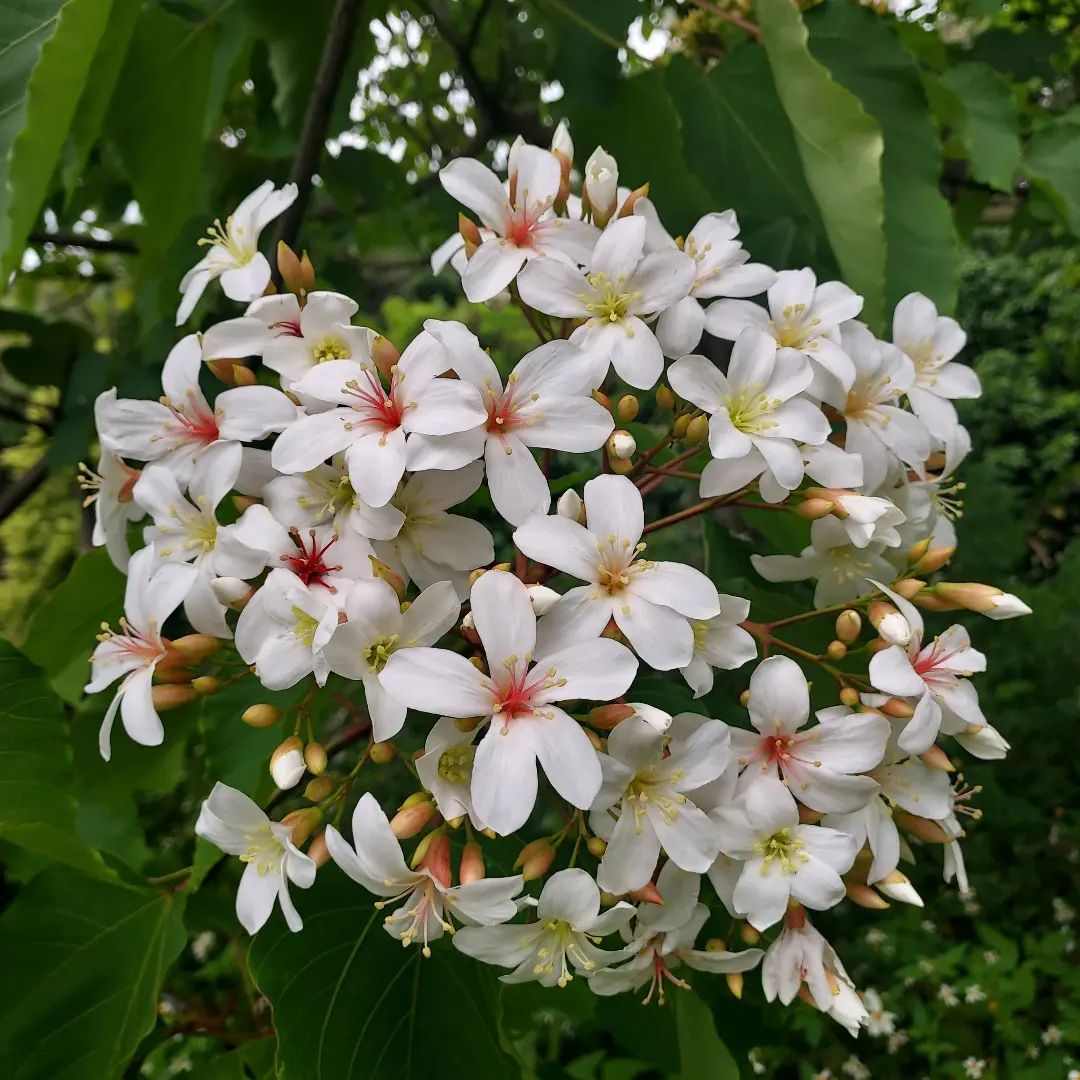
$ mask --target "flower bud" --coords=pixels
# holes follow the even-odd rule
[[[956,549],[953,545],[953,547],[942,547],[929,549],[917,562],[914,566],[915,572],[927,574],[935,572],[945,566],[951,559]]]
[[[633,706],[623,703],[613,703],[592,709],[587,716],[587,721],[591,726],[601,730],[611,730],[624,720],[635,714],[635,710]]]
[[[833,513],[836,508],[836,504],[830,500],[819,498],[806,498],[794,508],[796,514],[807,520],[815,520],[823,518]]]
[[[891,589],[896,593],[902,597],[909,600],[913,599],[920,591],[926,587],[926,582],[916,578],[902,578],[892,584]]]
[[[206,634],[189,634],[170,641],[168,645],[168,652],[170,656],[175,655],[181,663],[190,664],[198,664],[210,657],[222,647],[222,640]]]
[[[633,456],[637,448],[636,440],[629,432],[623,429],[617,429],[608,437],[607,448],[610,456],[619,460],[628,460]]]
[[[586,843],[586,847],[590,854],[599,859],[603,857],[607,847],[607,842],[598,836],[591,836]]]
[[[661,383],[657,388],[655,392],[655,399],[658,406],[665,411],[673,411],[676,404],[676,397],[673,391],[666,385]]]
[[[633,472],[634,466],[632,460],[613,457],[609,457],[608,462],[608,467],[611,473],[618,475],[628,475]]]
[[[931,586],[921,591],[914,597],[912,602],[919,608],[934,612],[943,612],[956,611],[960,606],[945,599],[936,593],[935,587]]]
[[[920,908],[924,906],[922,898],[906,876],[900,870],[895,870],[880,881],[875,882],[875,887],[886,896],[901,903],[906,903]]]
[[[862,621],[860,614],[855,609],[846,609],[839,614],[835,621],[835,630],[836,638],[847,645],[854,643],[858,638],[861,631]]]
[[[850,882],[846,884],[846,892],[849,899],[859,906],[873,910],[882,910],[890,908],[888,902],[872,889],[864,884]]]
[[[937,595],[965,609],[983,614],[995,620],[1002,620],[1030,614],[1031,608],[1017,597],[992,586],[975,583],[962,583],[942,582],[935,586],[934,591]]]
[[[868,617],[872,625],[881,637],[890,644],[905,646],[910,642],[912,635],[912,630],[906,618],[891,604],[881,601],[875,601],[868,606]]]
[[[316,868],[321,868],[329,862],[331,857],[325,839],[325,833],[319,833],[311,842],[306,853],[311,860],[315,863]]]
[[[191,685],[166,685],[154,685],[151,692],[153,708],[159,713],[178,708],[197,700],[199,695]]]
[[[741,692],[739,699],[740,705],[745,709],[748,705],[750,697],[749,689],[746,689]]]
[[[399,806],[398,810],[405,810],[431,801],[430,793],[425,790],[420,790],[407,797]]]
[[[939,745],[935,744],[919,755],[920,760],[928,767],[943,772],[953,772],[957,769],[946,753]]]
[[[948,843],[951,838],[938,822],[914,815],[894,807],[893,818],[896,825],[916,837],[930,843]]]
[[[648,182],[631,191],[619,209],[618,218],[624,218],[632,216],[636,205],[640,200],[648,196],[650,186]]]
[[[288,826],[292,831],[292,841],[298,847],[302,846],[315,830],[322,824],[324,815],[316,806],[292,811],[281,820],[281,824]]]
[[[747,922],[741,922],[739,925],[739,935],[744,944],[751,946],[756,945],[760,939],[760,932]]]
[[[663,906],[665,902],[655,883],[650,881],[644,887],[630,891],[628,896],[635,901],[641,903],[650,903],[659,906]]]
[[[242,515],[249,508],[260,503],[258,498],[251,496],[236,494],[232,494],[230,498],[238,514]]]
[[[201,697],[210,696],[219,692],[223,685],[220,679],[208,675],[204,675],[193,679],[191,684],[196,693]]]
[[[315,776],[321,775],[326,769],[328,760],[326,751],[322,744],[317,742],[311,742],[305,747],[303,757],[308,770]]]
[[[372,358],[378,370],[385,378],[390,379],[400,357],[399,352],[390,340],[381,335],[377,335],[372,346]]]
[[[408,839],[418,834],[431,820],[435,813],[436,808],[432,802],[428,801],[427,793],[423,793],[425,800],[408,806],[398,811],[390,822],[391,831],[399,840]]]
[[[678,440],[682,440],[685,438],[690,421],[690,413],[684,413],[675,418],[672,427],[673,436]]]
[[[556,504],[556,511],[558,515],[579,523],[584,521],[584,505],[580,496],[572,489],[567,489],[559,498]]]
[[[852,687],[843,687],[839,694],[840,703],[848,707],[855,707],[859,702],[859,692]]]
[[[616,160],[601,147],[597,147],[590,156],[585,165],[583,184],[583,196],[591,211],[593,223],[601,229],[605,226],[615,211],[618,197],[618,166]]]
[[[277,245],[277,264],[279,275],[287,291],[301,296],[307,292],[313,282],[309,283],[300,259],[295,253],[282,239]]]
[[[639,399],[634,394],[627,394],[620,398],[616,407],[616,414],[617,418],[620,422],[627,423],[632,422],[638,415],[640,407]]]
[[[467,884],[484,878],[486,871],[484,857],[480,845],[471,841],[464,846],[459,865],[459,879],[462,884]]]
[[[291,736],[280,744],[272,754],[270,762],[270,773],[279,790],[287,790],[292,788],[300,781],[306,770],[303,753],[303,745],[298,736]]]
[[[476,729],[484,718],[478,717],[468,717],[466,718],[459,718],[455,719],[455,727],[463,733],[468,733]]]
[[[601,390],[594,388],[591,392],[590,396],[599,404],[604,408],[610,412],[612,407],[610,399],[607,394],[603,393]]]
[[[389,566],[372,555],[368,555],[374,578],[378,578],[391,585],[400,600],[405,599],[407,587],[401,576]]]
[[[265,728],[275,725],[281,720],[282,714],[281,710],[274,706],[266,703],[260,703],[249,706],[242,715],[241,720],[249,726],[256,728]]]
[[[797,810],[800,824],[807,825],[814,825],[819,823],[822,819],[824,815],[821,811],[814,810],[804,804],[798,803]]]
[[[826,653],[829,658],[835,661],[839,661],[845,658],[847,654],[847,645],[843,642],[839,640],[832,640],[827,647]]]
[[[396,756],[396,750],[392,742],[386,741],[384,742],[376,742],[371,745],[369,752],[369,760],[378,765],[387,764]]]
[[[567,123],[563,118],[557,125],[554,131],[551,143],[551,151],[571,163],[574,155],[574,146]]]
[[[325,774],[313,778],[306,786],[304,790],[304,798],[313,803],[319,803],[330,796],[337,786],[337,781]]]
[[[465,244],[467,254],[471,257],[472,252],[482,244],[482,237],[477,225],[463,213],[458,214],[458,230]]]
[[[450,838],[445,831],[436,831],[425,837],[414,854],[410,864],[414,868],[422,868],[428,870],[436,881],[445,888],[450,888],[452,878]]]
[[[487,670],[484,658],[482,656],[473,654],[468,658],[468,662],[483,674],[487,674]]]
[[[540,584],[527,585],[527,590],[534,614],[539,618],[548,612],[556,603],[560,599],[560,595],[555,590]]]
[[[194,676],[190,668],[175,662],[170,663],[167,658],[158,664],[153,673],[153,678],[157,683],[170,684],[190,684]]]
[[[698,445],[703,443],[707,440],[709,432],[709,418],[705,415],[699,415],[691,418],[687,425],[684,440],[688,445]]]
[[[515,870],[520,868],[524,882],[537,879],[545,874],[551,866],[555,856],[555,849],[545,837],[525,844],[514,863]]]
[[[672,723],[672,717],[669,713],[647,704],[632,701],[628,706],[633,710],[633,714],[643,720],[659,733],[663,734],[669,729]]]
[[[210,585],[212,593],[219,603],[235,611],[241,611],[256,591],[248,582],[236,577],[220,577],[212,579]]]
[[[725,979],[728,989],[737,1000],[741,1000],[743,994],[744,982],[744,975],[740,972],[726,972]]]
[[[584,731],[594,749],[598,752],[603,752],[604,748],[603,741],[597,732],[589,728],[585,728]]]
[[[253,384],[257,380],[253,372],[242,363],[230,358],[219,358],[207,361],[205,365],[221,382],[230,387]]]
[[[907,555],[907,561],[908,565],[914,567],[926,553],[931,542],[932,537],[927,537],[922,540],[915,542],[909,549]]]

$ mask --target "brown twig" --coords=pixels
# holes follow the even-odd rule
[[[0,493],[0,521],[4,520],[17,510],[24,502],[34,494],[47,478],[49,471],[44,456],[18,477],[4,492]]]
[[[124,254],[137,254],[138,248],[134,241],[127,238],[117,237],[106,239],[100,239],[88,235],[70,232],[33,231],[29,237],[29,244],[53,244],[60,247],[76,247],[91,251]]]

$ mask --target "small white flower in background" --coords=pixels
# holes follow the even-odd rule
[[[302,929],[303,923],[293,904],[289,891],[289,882],[305,889],[311,887],[316,877],[316,864],[293,844],[290,826],[270,820],[260,807],[243,793],[218,782],[201,808],[194,831],[228,854],[238,856],[246,865],[236,898],[236,916],[250,935],[256,933],[269,919],[275,903],[279,904],[290,930],[296,932]]]
[[[99,735],[99,751],[107,762],[111,756],[111,731],[118,709],[125,730],[131,739],[142,745],[159,745],[164,739],[164,730],[152,701],[152,681],[157,664],[166,656],[168,647],[161,633],[165,621],[181,603],[190,590],[198,571],[194,567],[177,563],[162,563],[151,545],[132,555],[128,565],[123,617],[120,621],[120,633],[114,633],[104,625],[91,658],[91,680],[84,688],[84,693],[98,693],[120,679],[120,684],[103,720]]]
[[[621,901],[600,913],[600,889],[585,871],[573,868],[556,872],[545,883],[536,908],[536,921],[526,924],[462,928],[454,937],[454,944],[463,953],[485,963],[515,969],[499,978],[506,983],[538,981],[541,985],[565,987],[576,974],[586,977],[624,956],[624,951],[607,951],[598,947],[598,940],[625,927],[636,910],[630,905]]]
[[[771,583],[815,579],[814,606],[818,608],[846,602],[872,593],[875,588],[868,578],[893,578],[895,571],[884,557],[884,543],[876,540],[860,548],[854,545],[843,523],[832,515],[811,522],[811,543],[797,556],[782,554],[762,556],[751,554],[751,561],[760,576]]]
[[[407,946],[419,942],[425,957],[430,955],[430,942],[456,930],[452,918],[467,926],[487,926],[505,921],[517,914],[518,906],[514,899],[522,887],[522,877],[486,878],[465,884],[452,885],[449,837],[445,833],[434,835],[417,869],[409,869],[387,819],[374,796],[369,791],[360,798],[352,814],[353,844],[349,844],[332,824],[325,829],[326,845],[334,861],[350,878],[381,899],[375,905],[379,910],[402,900],[400,906],[383,920],[386,931]]]
[[[831,427],[819,408],[800,394],[809,387],[813,374],[809,363],[800,356],[785,357],[778,353],[774,339],[762,331],[749,326],[736,339],[726,376],[702,355],[683,356],[668,368],[668,379],[674,391],[709,414],[709,449],[713,458],[702,474],[700,488],[703,497],[729,494],[760,476],[761,496],[772,503],[782,500],[803,481],[804,459],[796,444],[825,443]]]
[[[712,816],[720,832],[722,854],[741,863],[732,896],[734,906],[757,930],[764,930],[781,920],[791,898],[818,911],[836,905],[846,894],[840,875],[850,869],[858,850],[850,836],[821,826],[801,825],[795,799],[781,781],[766,776],[751,784],[732,805],[713,811]]]
[[[671,237],[663,226],[652,202],[645,197],[634,203],[634,215],[645,217],[647,224],[645,247],[647,252],[671,250],[682,250],[696,262],[696,272],[690,295],[664,311],[659,318],[654,331],[667,357],[678,358],[691,352],[699,345],[705,326],[705,312],[700,301],[719,297],[749,297],[765,292],[776,280],[776,272],[767,265],[749,262],[750,256],[738,240],[739,224],[734,210],[707,214],[694,225],[681,243]]]
[[[208,284],[219,277],[222,289],[230,300],[251,301],[263,293],[271,279],[271,265],[258,249],[260,234],[267,224],[286,210],[297,198],[298,190],[295,184],[289,183],[277,190],[272,181],[267,180],[246,197],[223,225],[217,220],[199,244],[210,248],[205,256],[185,274],[180,283],[180,291],[183,295],[176,316],[176,326],[187,320]]]
[[[593,225],[555,216],[552,209],[561,185],[561,166],[556,155],[535,146],[521,145],[510,155],[508,191],[490,168],[472,158],[460,158],[449,163],[438,173],[441,184],[448,193],[476,214],[488,233],[462,270],[462,284],[467,298],[474,303],[490,300],[510,285],[525,262],[539,256],[555,257],[571,264],[586,261],[599,233]]]
[[[566,593],[544,618],[539,629],[542,649],[559,642],[584,641],[599,637],[612,618],[642,659],[659,671],[685,667],[693,658],[694,632],[690,620],[711,619],[720,612],[719,596],[713,583],[698,570],[680,563],[653,561],[639,557],[645,545],[639,543],[645,526],[641,493],[627,477],[604,474],[589,481],[584,488],[586,527],[559,514],[533,517],[514,532],[514,543],[525,556],[589,582]]]
[[[634,715],[618,723],[607,739],[607,753],[600,757],[604,781],[593,804],[590,819],[596,832],[608,841],[597,875],[597,882],[607,893],[624,894],[648,884],[662,848],[680,868],[700,874],[708,870],[719,852],[720,836],[707,815],[692,802],[694,789],[713,781],[725,770],[730,757],[729,728],[718,719],[701,725],[687,740],[668,740],[648,722]]]
[[[414,647],[432,645],[456,624],[461,605],[452,584],[445,581],[429,586],[404,610],[394,589],[381,579],[355,581],[344,598],[343,608],[347,621],[339,627],[325,649],[325,658],[332,672],[363,683],[367,707],[371,717],[373,736],[377,742],[389,740],[401,730],[406,716],[406,707],[383,689],[379,676],[391,656]]]
[[[954,989],[949,983],[941,983],[938,989],[937,998],[948,1007],[956,1007],[959,1003],[959,998],[956,994]]]
[[[839,326],[856,317],[862,309],[863,299],[840,281],[817,284],[815,274],[807,268],[795,271],[781,271],[767,291],[768,311],[746,299],[722,299],[714,301],[706,310],[705,329],[714,336],[734,342],[748,325],[765,331],[775,338],[779,350],[789,349],[802,353],[817,366],[819,372],[832,377],[846,390],[855,378],[855,367],[840,343]],[[815,393],[821,384],[821,379],[815,379]]]
[[[762,966],[762,986],[768,1002],[778,998],[784,1004],[790,1004],[804,983],[814,1005],[839,1023],[855,1036],[869,1021],[869,1014],[834,949],[812,924],[800,908],[790,913],[780,934],[766,951]]]
[[[952,399],[972,399],[981,395],[980,379],[972,368],[952,361],[966,344],[966,334],[954,319],[939,315],[933,301],[919,293],[912,293],[900,300],[893,313],[892,342],[911,359],[915,370],[915,381],[906,394],[915,413],[935,437],[942,439],[949,437],[959,423]]]
[[[749,616],[750,602],[742,598],[720,593],[721,613],[710,619],[693,621],[694,646],[691,661],[679,670],[694,693],[695,700],[711,692],[714,683],[713,669],[733,670],[754,659],[757,654],[757,644],[752,635],[740,626]]]
[[[476,749],[474,741],[480,729],[475,727],[466,732],[461,731],[454,718],[441,716],[432,728],[425,742],[424,752],[414,760],[420,781],[432,795],[443,818],[449,821],[467,815],[476,829],[485,827],[475,814],[471,794],[471,783]]]
[[[845,1061],[841,1067],[841,1071],[852,1080],[871,1080],[872,1075],[870,1071],[861,1061],[857,1056],[852,1055]],[[852,1033],[857,1035],[857,1029]]]
[[[528,818],[537,798],[537,762],[557,792],[575,807],[588,809],[601,786],[601,767],[595,750],[579,724],[553,702],[570,699],[610,700],[626,691],[638,669],[633,655],[621,644],[605,639],[572,645],[536,657],[536,619],[524,584],[507,572],[492,570],[480,576],[471,591],[473,621],[485,650],[489,675],[482,674],[460,654],[437,648],[411,648],[392,654],[379,678],[385,691],[412,709],[458,717],[481,717],[489,725],[477,751],[473,768],[472,795],[475,811],[486,824],[503,835],[516,831]]]
[[[970,1056],[964,1059],[963,1064],[965,1075],[973,1080],[979,1080],[984,1075],[985,1065],[985,1060]]]
[[[586,271],[550,257],[533,260],[519,275],[518,285],[522,299],[538,311],[561,318],[587,320],[568,339],[595,360],[595,385],[601,382],[610,364],[624,381],[641,390],[653,387],[663,371],[664,352],[646,320],[688,296],[695,273],[695,261],[677,250],[644,254],[646,223],[643,218],[631,217],[612,222],[597,241]]]
[[[763,954],[760,949],[747,949],[737,952],[695,949],[694,942],[709,915],[708,907],[697,902],[700,882],[699,876],[680,869],[674,862],[668,861],[657,878],[656,887],[663,899],[663,905],[643,902],[638,905],[632,931],[624,929],[622,934],[631,958],[626,962],[597,971],[589,980],[590,989],[602,996],[633,990],[649,984],[649,990],[642,1003],[647,1004],[655,997],[662,1004],[665,998],[665,983],[687,990],[690,985],[673,973],[683,964],[695,970],[713,973],[745,972],[758,965]]]
[[[895,1031],[895,1014],[885,1009],[883,1000],[875,989],[869,988],[862,992],[860,996],[868,1012],[867,1029],[869,1035],[877,1037],[893,1035]]]
[[[789,791],[804,805],[821,812],[849,812],[863,808],[879,788],[874,779],[861,775],[881,763],[890,731],[888,720],[878,713],[854,713],[842,706],[817,712],[818,725],[804,730],[810,714],[809,686],[800,666],[787,657],[773,656],[759,663],[750,680],[747,707],[755,732],[731,729],[732,752],[742,770],[741,791],[768,778],[782,778]]]

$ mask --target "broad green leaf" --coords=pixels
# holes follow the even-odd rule
[[[711,1080],[739,1080],[739,1068],[731,1053],[718,1035],[708,1006],[693,993],[686,992],[675,995],[676,1027],[680,1060],[680,1080],[695,1080],[700,1077],[707,1077]]]
[[[37,611],[32,619],[23,649],[27,656],[51,676],[57,675],[81,656],[89,657],[96,643],[96,638],[102,622],[114,623],[122,613],[125,578],[115,569],[103,547],[82,556],[67,577]]]
[[[791,123],[808,184],[818,204],[827,236],[846,282],[864,296],[863,318],[872,326],[879,326],[883,316],[886,264],[884,225],[884,197],[881,172],[883,141],[879,127],[850,92],[837,83],[809,51],[807,29],[799,12],[786,0],[757,0],[756,9],[777,92]]]
[[[954,94],[961,108],[958,135],[970,157],[971,172],[974,179],[1003,191],[1011,191],[1015,172],[1020,163],[1021,148],[1017,127],[1017,109],[1009,84],[1003,76],[985,63],[962,63],[949,69],[941,78],[941,83]]]
[[[76,106],[85,75],[104,28],[111,0],[25,0],[18,4],[5,4],[0,12],[0,246],[0,270],[4,278],[18,263],[25,240],[46,196],[46,190]]]
[[[1080,237],[1080,116],[1066,116],[1042,128],[1031,139],[1026,149],[1025,163],[1033,178],[1042,186],[1061,209],[1072,233]]]
[[[886,265],[886,310],[907,294],[917,290],[929,296],[942,312],[951,312],[955,303],[958,269],[957,239],[949,207],[940,190],[941,146],[915,61],[903,46],[891,24],[870,10],[841,0],[829,0],[806,14],[813,56],[827,66],[836,80],[858,97],[865,109],[879,124],[885,142],[882,163],[887,248]]]
[[[0,920],[0,950],[7,974],[0,984],[0,1057],[7,1080],[110,1080],[121,1075],[140,1041],[154,1026],[159,991],[165,971],[182,949],[186,939],[182,923],[182,897],[101,881],[67,869],[53,868],[40,874],[21,890]]]
[[[333,866],[327,866],[309,892],[296,891],[296,902],[306,925],[301,933],[291,934],[277,914],[252,943],[249,959],[252,976],[273,1007],[274,1025],[279,1037],[279,1065],[284,1075],[313,1080],[408,1080],[435,1076],[505,1078],[520,1075],[500,1047],[496,971],[459,954],[448,939],[436,942],[427,960],[417,946],[406,950],[383,930],[383,914],[373,909],[373,898]]]
[[[191,1080],[270,1080],[276,1075],[275,1066],[276,1040],[272,1037],[251,1040],[220,1056],[210,1064],[195,1069],[190,1075]]]
[[[72,788],[73,776],[67,726],[60,701],[47,685],[41,672],[12,646],[0,638],[0,837],[38,854],[97,873],[106,872],[98,856],[83,845],[76,835],[76,811]]]

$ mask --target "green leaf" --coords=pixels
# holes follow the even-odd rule
[[[164,972],[182,950],[186,937],[182,924],[182,898],[97,880],[64,868],[46,869],[21,890],[0,921],[0,949],[8,975],[0,984],[0,1054],[8,1080],[104,1080],[120,1076],[141,1040],[154,1026],[158,996]]]
[[[992,68],[982,63],[964,63],[953,67],[942,76],[940,83],[954,95],[960,107],[958,135],[970,157],[971,173],[975,180],[1000,190],[1011,191],[1014,174],[1019,166],[1021,151],[1017,125],[1017,110],[1010,86],[1006,79]]]
[[[959,256],[957,238],[949,206],[940,191],[941,146],[917,66],[891,24],[867,8],[836,0],[830,0],[812,9],[806,17],[812,55],[828,67],[835,79],[859,98],[864,108],[879,124],[884,140],[882,167],[887,248],[886,261],[886,297],[888,311],[907,293],[919,291],[933,299],[941,312],[951,312],[956,301]]]
[[[230,1052],[222,1055],[208,1065],[198,1067],[190,1074],[191,1080],[271,1080],[276,1074],[275,1068],[276,1040],[273,1036],[246,1042]]]
[[[692,992],[675,994],[676,1027],[680,1059],[680,1077],[684,1080],[707,1077],[711,1080],[739,1080],[739,1068],[731,1053],[718,1035],[708,1006]]]
[[[27,656],[51,676],[57,675],[81,656],[89,657],[96,643],[96,637],[102,622],[114,622],[122,613],[125,578],[115,569],[103,547],[81,557],[68,576],[37,611],[32,619],[23,649]]]
[[[814,59],[809,50],[807,30],[800,13],[786,0],[758,0],[756,7],[766,51],[779,96],[793,128],[806,179],[821,212],[825,230],[845,280],[866,299],[862,317],[872,326],[879,326],[883,315],[886,263],[884,224],[884,197],[881,172],[883,141],[878,124],[866,113],[856,97],[833,80],[827,69]]]
[[[1036,182],[1047,190],[1050,196],[1061,209],[1071,232],[1080,237],[1080,120],[1074,116],[1065,116],[1036,132],[1026,147],[1025,163]]]
[[[67,726],[60,701],[46,684],[41,672],[11,645],[0,638],[0,837],[33,852],[100,874],[106,870],[98,857],[76,838],[76,811],[72,788],[73,777]]]
[[[493,969],[458,954],[449,940],[436,941],[427,960],[416,946],[406,950],[383,930],[383,914],[373,909],[373,898],[334,867],[325,868],[311,891],[296,896],[305,924],[302,934],[290,934],[279,915],[256,937],[248,957],[253,978],[272,1005],[280,1043],[279,1064],[284,1075],[314,1080],[408,1080],[427,1076],[508,1078],[520,1075],[501,1048],[498,1033],[498,985]]]
[[[18,265],[26,240],[44,202],[92,60],[107,23],[112,0],[25,0],[17,5],[5,5],[0,14],[0,63],[4,72],[0,85],[0,274],[5,278]]]

